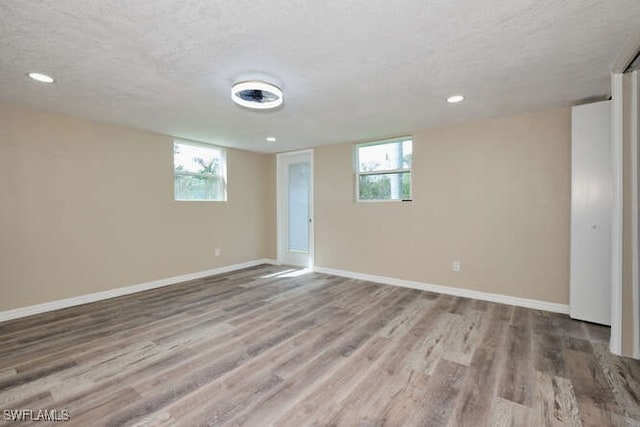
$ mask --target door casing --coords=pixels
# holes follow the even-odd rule
[[[277,201],[277,258],[279,264],[287,263],[286,250],[287,245],[285,240],[287,223],[286,225],[287,218],[285,202],[288,189],[288,182],[284,179],[284,175],[285,160],[298,155],[305,154],[309,154],[310,176],[309,215],[310,219],[309,230],[309,249],[307,265],[299,265],[302,267],[309,268],[313,268],[314,264],[314,154],[313,149],[301,150],[277,154],[277,169],[276,173]]]

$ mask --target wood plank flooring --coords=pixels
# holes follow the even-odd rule
[[[194,425],[303,426],[310,425],[471,426],[607,426],[640,425],[640,362],[611,355],[607,350],[608,328],[571,320],[567,316],[312,273],[303,274],[288,267],[262,266],[0,324],[0,424],[4,422],[4,409],[67,409],[71,420],[56,425]]]

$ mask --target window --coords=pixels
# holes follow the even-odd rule
[[[182,201],[226,201],[226,160],[225,151],[221,148],[206,144],[178,141],[174,141],[174,194],[175,200]]]
[[[390,201],[411,200],[412,139],[407,138],[401,138],[392,140],[361,144],[356,145],[354,154],[356,201]]]

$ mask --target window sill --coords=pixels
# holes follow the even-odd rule
[[[369,204],[386,203],[384,204],[391,203],[409,203],[413,201],[412,199],[394,199],[392,200],[357,200],[353,203],[360,204]]]
[[[194,203],[192,204],[197,204],[218,203],[225,203],[228,201],[226,200],[216,200],[196,199],[187,199],[183,200],[179,199],[172,200],[176,203],[185,204]]]

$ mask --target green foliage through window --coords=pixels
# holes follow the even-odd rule
[[[386,174],[364,175],[359,175],[359,200],[392,200],[392,188],[398,188],[399,197],[395,197],[395,199],[402,199],[406,200],[411,198],[411,178],[410,173],[400,173],[396,174]]]
[[[226,201],[226,188],[225,157],[222,149],[204,144],[181,142],[174,142],[174,194],[175,200],[215,201]]]
[[[412,142],[409,138],[368,144],[360,144],[355,147],[355,156],[357,191],[357,199],[362,201],[405,200],[411,199]]]

